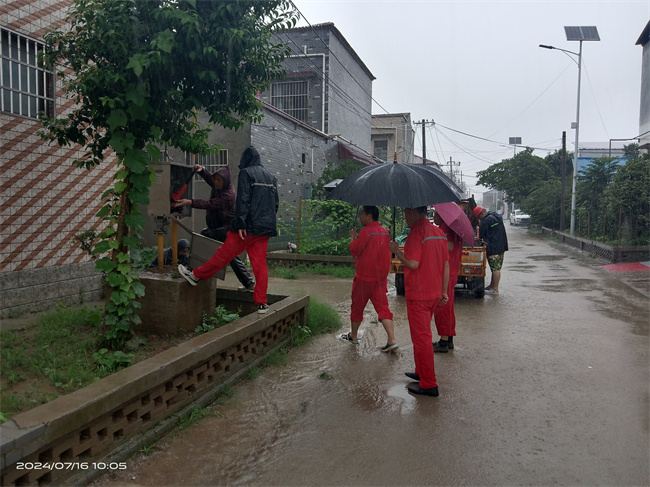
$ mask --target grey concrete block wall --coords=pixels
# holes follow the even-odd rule
[[[94,262],[89,263],[71,264],[20,271],[4,272],[0,273],[0,318],[5,318],[17,316],[27,313],[50,309],[62,302],[70,304],[78,304],[101,299],[103,279],[102,274],[96,271]]]
[[[342,35],[332,23],[308,28],[291,29],[278,35],[277,39],[292,48],[292,56],[283,62],[289,74],[289,79],[303,79],[309,81],[309,102],[310,117],[307,124],[328,134],[339,134],[370,153],[370,139],[372,96],[372,81],[374,77]],[[321,81],[323,77],[323,69],[320,54],[325,55],[325,109],[325,123],[321,124],[321,111],[320,102],[322,95]],[[270,90],[261,94],[261,99],[272,105]]]
[[[328,133],[341,135],[367,152],[371,152],[370,140],[371,126],[372,94],[372,79],[364,68],[356,62],[344,44],[336,36],[330,35],[330,46],[328,100],[328,116],[329,124]]]
[[[297,221],[300,197],[305,198],[309,196],[306,192],[306,187],[315,185],[328,163],[338,161],[337,155],[338,143],[330,139],[312,131],[291,120],[265,109],[265,116],[261,123],[251,127],[251,143],[259,150],[264,166],[277,178],[279,197],[281,202],[278,216],[279,220]],[[306,163],[302,163],[302,154],[304,154]]]

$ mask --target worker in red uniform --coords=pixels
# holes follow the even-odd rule
[[[449,254],[449,280],[447,290],[449,299],[446,304],[437,306],[434,311],[434,318],[439,340],[433,343],[433,347],[434,353],[448,353],[449,350],[454,348],[453,338],[456,334],[456,321],[454,305],[455,299],[455,294],[454,289],[457,282],[462,258],[462,254],[463,242],[461,237],[448,227],[448,226],[436,212],[434,215],[434,223],[446,234]]]
[[[448,303],[447,289],[449,278],[447,239],[443,232],[428,220],[425,207],[404,209],[405,219],[411,230],[401,251],[397,242],[391,242],[389,248],[405,266],[404,274],[405,294],[410,332],[414,350],[415,373],[410,372],[404,373],[407,377],[419,381],[419,385],[409,385],[408,389],[411,393],[438,397],[439,393],[434,368],[434,354],[432,346],[431,320],[436,306]]]
[[[351,238],[350,249],[351,255],[356,258],[356,269],[352,287],[351,324],[351,332],[341,335],[341,339],[357,344],[359,344],[358,331],[363,319],[363,312],[370,299],[387,334],[387,344],[380,349],[384,352],[390,352],[398,347],[394,334],[393,315],[388,306],[387,293],[387,278],[390,268],[391,254],[389,249],[390,237],[388,230],[379,224],[379,209],[375,206],[363,206],[359,219],[363,228],[358,234],[355,227],[349,233]]]

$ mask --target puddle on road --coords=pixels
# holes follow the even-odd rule
[[[564,255],[532,255],[527,257],[530,259],[536,261],[556,261],[565,259],[567,257]]]
[[[595,283],[592,279],[574,278],[575,279],[567,278],[561,279],[547,279],[535,285],[536,288],[544,291],[553,292],[571,292],[575,291],[582,292],[586,292],[594,290]]]
[[[537,266],[533,265],[509,265],[504,269],[508,271],[521,272],[527,273],[534,272],[537,268]]]

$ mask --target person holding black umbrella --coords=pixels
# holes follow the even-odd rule
[[[420,383],[417,385],[411,385],[407,387],[411,393],[438,397],[439,392],[435,374],[432,342],[431,321],[436,306],[448,303],[447,289],[449,278],[447,239],[443,232],[428,220],[426,206],[415,208],[404,208],[405,221],[411,229],[402,252],[397,242],[390,242],[389,249],[405,266],[404,279],[408,321],[414,350],[415,373],[407,372],[406,376]]]
[[[351,300],[351,332],[341,335],[341,339],[357,345],[359,341],[357,334],[363,318],[363,312],[369,300],[372,302],[379,319],[387,333],[387,343],[380,351],[389,352],[398,348],[394,334],[393,315],[388,306],[387,291],[387,277],[390,269],[391,255],[389,250],[390,236],[388,230],[379,224],[379,209],[375,206],[363,206],[359,218],[363,227],[361,232],[357,233],[356,227],[350,230],[350,252],[356,260],[355,274],[352,286]]]

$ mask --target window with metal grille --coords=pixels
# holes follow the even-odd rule
[[[50,117],[54,117],[55,101],[55,80],[53,70],[45,68],[39,58],[45,50],[45,44],[4,28],[0,28],[0,105],[1,111],[37,119],[39,112],[43,112]]]
[[[387,160],[387,156],[388,142],[387,140],[374,140],[374,156],[379,158],[385,161]]]
[[[272,83],[271,90],[271,104],[289,115],[303,122],[308,122],[308,81],[282,81]]]
[[[193,154],[189,152],[185,153],[186,164],[193,166],[198,163],[203,166],[211,173],[216,172],[219,167],[226,166],[228,165],[228,149],[223,149],[216,153],[212,153],[204,155],[197,154]],[[200,176],[196,176],[200,179]]]

